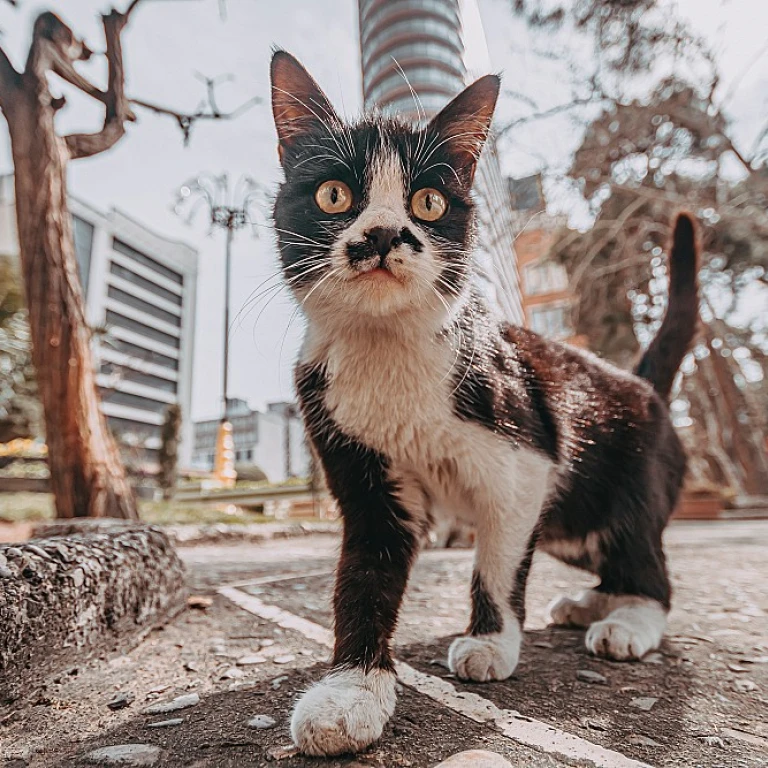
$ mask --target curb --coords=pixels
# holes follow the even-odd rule
[[[112,649],[136,640],[138,636],[180,612],[185,605],[184,567],[167,535],[156,527],[103,523],[90,531],[55,537],[34,539],[19,545],[0,545],[0,698],[14,699],[23,687],[46,674],[81,661],[85,651]]]

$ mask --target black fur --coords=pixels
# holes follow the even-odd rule
[[[334,598],[336,639],[333,660],[335,666],[359,666],[368,671],[374,668],[393,670],[389,641],[394,631],[399,608],[418,543],[409,521],[409,514],[395,498],[396,487],[388,478],[389,465],[385,457],[342,433],[334,422],[324,403],[325,373],[320,367],[299,366],[296,375],[296,383],[306,428],[315,448],[321,457],[329,488],[339,503],[344,522],[344,531]]]
[[[470,634],[479,635],[501,632],[503,628],[503,622],[499,607],[494,602],[488,593],[483,582],[481,575],[475,570],[472,579],[471,589],[472,605],[472,613],[470,621]]]

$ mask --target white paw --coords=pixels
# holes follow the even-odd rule
[[[504,632],[506,633],[480,636],[466,636],[455,639],[450,647],[448,657],[449,668],[459,679],[480,682],[503,680],[511,676],[518,664],[520,648],[520,633]]]
[[[358,752],[380,738],[385,725],[394,712],[396,700],[395,687],[395,674],[377,669],[367,674],[357,669],[335,671],[309,689],[296,704],[291,720],[291,734],[295,743],[305,755],[326,756]]]
[[[561,597],[555,600],[549,607],[549,611],[553,624],[560,626],[586,627],[604,616],[605,602],[605,597],[592,590],[586,590],[578,598]]]
[[[651,628],[634,626],[630,623],[619,619],[609,617],[590,626],[586,634],[586,646],[590,653],[611,659],[623,661],[640,659],[647,653],[659,646],[660,635]]]

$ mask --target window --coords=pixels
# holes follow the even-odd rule
[[[143,362],[151,363],[165,367],[175,371],[179,370],[179,361],[173,358],[125,341],[113,338],[110,341],[111,346],[118,351],[131,356]]]
[[[535,295],[566,290],[568,286],[568,277],[564,266],[550,259],[527,265],[524,270],[526,293],[530,295]]]
[[[110,273],[118,277],[179,306],[182,306],[182,297],[178,294],[174,293],[159,285],[114,262],[110,262]]]
[[[113,238],[113,250],[126,256],[161,275],[175,283],[183,285],[184,280],[183,275],[159,262],[155,259],[135,249],[117,238]]]
[[[169,324],[177,327],[181,327],[181,317],[162,309],[150,303],[132,295],[120,289],[110,285],[108,288],[108,297],[113,299],[133,308],[151,315]]]
[[[118,435],[128,433],[135,434],[145,440],[151,438],[160,438],[161,432],[161,426],[151,425],[125,418],[108,416],[107,419],[110,429],[114,435]]]
[[[120,391],[115,391],[108,393],[102,393],[104,401],[112,404],[125,406],[156,413],[164,414],[169,406],[169,403],[157,401],[152,399]]]
[[[572,334],[570,323],[570,307],[566,305],[551,306],[551,305],[532,309],[530,313],[531,317],[531,328],[538,333],[551,338],[563,338]]]
[[[160,331],[156,329],[107,309],[106,316],[106,321],[107,325],[114,325],[129,330],[153,340],[163,343],[176,349],[180,349],[180,339]]]
[[[129,368],[125,368],[111,363],[106,363],[101,365],[101,373],[108,375],[116,374],[120,380],[134,382],[166,392],[176,394],[178,387],[177,382],[166,379]]]
[[[84,295],[87,295],[88,290],[94,233],[95,229],[93,225],[74,215],[72,217],[74,243],[80,279]]]

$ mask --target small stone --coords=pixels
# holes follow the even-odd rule
[[[7,556],[15,559],[23,556],[23,552],[19,548],[15,547],[8,547],[5,549],[5,553]]]
[[[111,710],[115,711],[123,709],[129,706],[134,702],[135,698],[134,693],[126,692],[116,694],[114,698],[107,703],[107,707]]]
[[[258,655],[248,655],[239,658],[235,663],[239,666],[246,666],[255,665],[266,662],[267,659],[265,657]]]
[[[743,693],[746,692],[751,692],[757,690],[758,687],[757,684],[750,680],[745,679],[741,679],[734,682],[734,686],[736,690]]]
[[[163,714],[180,710],[197,705],[200,701],[200,696],[196,693],[192,693],[179,696],[169,702],[160,703],[149,706],[142,710],[142,714],[149,715]]]
[[[200,663],[196,661],[192,660],[185,663],[184,667],[187,671],[194,672],[199,672],[202,668]]]
[[[631,700],[630,705],[634,707],[643,711],[650,711],[654,706],[658,700],[657,698],[647,697],[639,697]]]
[[[197,595],[193,595],[188,598],[187,603],[188,608],[199,610],[206,610],[213,605],[213,599],[209,597]]]
[[[146,728],[162,728],[171,727],[179,725],[183,723],[183,718],[173,718],[167,720],[146,724]]]
[[[220,679],[224,680],[242,678],[245,674],[243,670],[233,667],[225,671],[222,675]]]
[[[635,746],[660,747],[664,745],[646,736],[638,734],[630,734],[627,739],[628,743]]]
[[[273,659],[274,663],[280,665],[289,663],[295,660],[296,656],[293,654],[286,654],[284,655],[278,656]]]
[[[554,648],[554,646],[551,642],[547,641],[535,641],[532,645],[539,648],[550,649]]]
[[[728,663],[727,666],[728,669],[733,672],[739,673],[748,671],[747,668],[733,663]]]
[[[276,642],[272,639],[264,639],[260,641],[260,646],[263,648],[273,646]]]
[[[76,569],[71,572],[71,577],[74,583],[77,588],[81,587],[84,583],[85,579],[85,574],[83,570],[79,568]]]
[[[642,662],[650,664],[664,664],[664,659],[662,654],[657,652],[652,652],[643,657]]]
[[[100,748],[86,754],[82,758],[87,762],[101,766],[130,766],[138,768],[155,765],[161,756],[161,751],[159,747],[146,744],[125,744]]]
[[[603,675],[597,672],[590,670],[578,670],[576,674],[577,679],[588,683],[606,685],[608,682],[607,678]]]
[[[455,754],[439,764],[436,768],[512,768],[512,764],[500,755],[495,753],[484,750],[469,750]]]
[[[213,644],[210,648],[211,652],[217,655],[227,655],[227,647],[223,644]]]
[[[609,727],[608,723],[599,720],[587,718],[582,720],[582,724],[586,727],[590,729],[604,732],[608,731]]]
[[[725,749],[725,744],[722,738],[718,736],[714,735],[707,735],[700,738],[708,746],[715,747],[715,746],[720,748]]]
[[[274,690],[278,690],[283,682],[289,679],[287,675],[283,675],[276,678],[271,681],[271,686]]]
[[[248,726],[252,728],[263,730],[270,729],[276,726],[277,722],[276,720],[268,715],[261,714],[254,717],[248,721]]]
[[[26,545],[26,550],[46,560],[51,560],[52,558],[50,554],[41,548],[36,545],[30,543]]]

